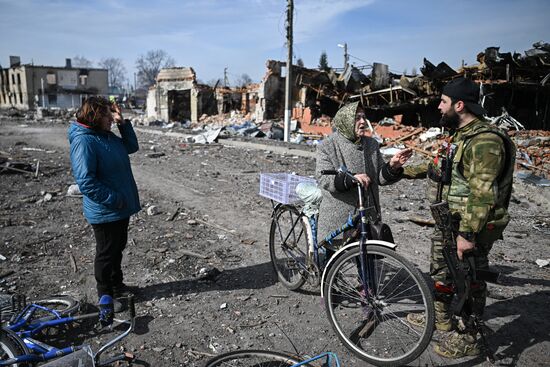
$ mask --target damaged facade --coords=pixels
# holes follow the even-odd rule
[[[550,129],[550,43],[537,42],[523,54],[500,53],[498,47],[490,47],[476,57],[480,64],[469,66],[463,66],[456,71],[444,62],[435,65],[425,59],[420,76],[410,76],[391,73],[387,65],[378,63],[364,67],[357,67],[347,64],[342,73],[328,72],[293,66],[292,97],[294,103],[293,118],[298,120],[303,131],[326,135],[331,132],[330,119],[342,104],[355,100],[361,100],[368,118],[373,121],[379,121],[386,117],[400,115],[403,123],[415,126],[419,125],[427,127],[437,125],[441,116],[437,108],[443,86],[453,78],[465,76],[477,82],[480,86],[481,102],[491,116],[501,115],[504,110],[521,122],[529,129]],[[267,64],[267,72],[259,88],[259,102],[255,113],[256,121],[282,118],[284,114],[284,77],[281,71],[287,63],[269,60]],[[364,69],[370,69],[370,73],[364,73]]]
[[[150,87],[147,98],[147,117],[167,121],[188,121],[197,122],[199,117],[203,114],[215,114],[217,110],[216,100],[214,94],[214,90],[208,86],[197,84],[196,75],[193,69],[189,67],[176,67],[162,69],[157,76],[155,85]]]
[[[10,61],[10,68],[0,69],[0,108],[14,108],[22,110],[35,109],[39,107],[76,108],[80,106],[83,99],[90,95],[99,95],[106,96],[108,92],[108,73],[107,69],[85,68],[72,68],[71,59],[66,59],[65,67],[42,66],[20,63],[20,58],[11,56]]]

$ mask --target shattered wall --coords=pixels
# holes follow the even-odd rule
[[[214,94],[212,88],[204,85],[197,84],[196,75],[193,69],[189,67],[176,67],[162,69],[158,74],[156,84],[149,89],[147,100],[147,116],[165,121],[181,121],[189,120],[193,122],[197,122],[199,117],[202,113],[207,113],[212,114],[216,113],[216,106]]]
[[[108,71],[104,69],[82,69],[66,67],[34,66],[36,65],[18,65],[0,71],[0,108],[15,108],[25,110],[41,107],[75,108],[80,106],[83,99],[89,95],[101,95],[106,96],[108,92]],[[42,91],[42,84],[45,90]]]
[[[258,91],[256,96],[257,100],[256,108],[254,114],[256,121],[260,121],[283,118],[285,105],[284,99],[285,93],[285,76],[283,76],[283,69],[286,68],[286,62],[282,62],[269,59],[266,63],[267,71],[259,86]],[[295,71],[300,67],[293,65],[292,84],[292,102],[298,99],[299,88],[296,81],[300,74]]]

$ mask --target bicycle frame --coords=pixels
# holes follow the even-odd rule
[[[298,367],[306,365],[311,362],[325,358],[326,358],[325,363],[322,365],[328,367],[332,367],[334,361],[334,367],[340,367],[340,363],[335,353],[330,352],[326,352],[301,362],[290,367]]]
[[[9,366],[16,363],[31,363],[47,361],[68,355],[88,347],[88,344],[58,348],[49,345],[31,338],[46,328],[69,324],[77,321],[94,318],[100,319],[101,312],[92,313],[83,315],[65,317],[61,317],[59,313],[46,307],[35,304],[29,304],[15,317],[13,322],[7,325],[7,329],[13,331],[25,343],[31,354],[21,355],[4,361],[0,361],[0,366]],[[111,319],[121,324],[128,324],[129,326],[124,332],[112,339],[100,348],[98,352],[93,355],[94,363],[98,363],[100,355],[110,347],[125,337],[134,329],[135,323],[135,309],[133,296],[128,298],[130,313],[130,320]],[[44,321],[28,322],[37,310],[42,310],[52,314],[53,319]],[[112,328],[112,323],[107,327]]]
[[[321,284],[324,284],[324,279],[327,272],[326,269],[330,269],[330,264],[341,254],[345,252],[352,246],[360,246],[360,253],[359,276],[361,280],[362,286],[365,292],[376,293],[375,284],[368,284],[370,279],[373,279],[373,264],[368,264],[369,260],[367,256],[367,249],[369,244],[374,244],[384,246],[394,250],[396,245],[385,241],[369,240],[367,209],[364,205],[363,189],[346,167],[342,166],[338,171],[324,171],[320,173],[334,175],[338,173],[343,173],[351,178],[356,183],[358,194],[358,214],[353,217],[349,216],[348,221],[337,230],[332,232],[325,238],[325,242],[331,243],[334,238],[345,231],[354,228],[359,224],[360,234],[359,241],[347,245],[336,252],[325,266],[321,279]],[[321,296],[324,297],[324,287],[321,287]]]

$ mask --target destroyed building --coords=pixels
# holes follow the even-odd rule
[[[254,113],[256,121],[261,121],[281,118],[284,114],[284,100],[285,86],[286,62],[271,60],[267,60],[266,65],[267,71],[257,89],[257,104]],[[308,95],[310,97],[314,93],[313,89],[301,91],[301,87],[309,84],[314,85],[326,82],[330,82],[325,73],[313,69],[309,69],[293,65],[292,84],[292,100],[299,104],[305,104]]]
[[[490,116],[499,116],[505,111],[518,120],[528,129],[550,129],[550,43],[538,42],[523,54],[515,53],[500,53],[499,47],[490,47],[476,56],[479,64],[454,69],[444,62],[440,62],[437,66],[425,59],[421,69],[422,75],[402,75],[391,73],[387,65],[379,63],[358,67],[348,64],[341,73],[320,71],[293,65],[292,82],[293,118],[297,119],[303,132],[327,135],[331,132],[330,121],[340,106],[349,101],[360,100],[370,121],[379,121],[387,117],[392,118],[397,115],[403,123],[408,125],[430,127],[438,124],[440,117],[438,106],[442,88],[451,79],[463,76],[470,78],[480,85],[481,103],[488,111]],[[268,60],[266,73],[259,88],[259,101],[254,115],[257,121],[282,118],[284,114],[284,62]]]
[[[156,79],[156,84],[150,87],[147,98],[147,117],[165,121],[188,121],[197,122],[199,117],[203,114],[217,114],[217,102],[214,94],[214,90],[209,86],[198,84],[196,79],[196,75],[193,69],[189,67],[174,67],[161,69]]]
[[[83,99],[90,95],[101,95],[106,96],[108,92],[108,69],[86,68],[76,68],[71,66],[71,59],[66,59],[66,67],[43,66],[28,64],[21,64],[19,56],[10,56],[10,68],[0,69],[0,108],[14,108],[22,110],[36,109],[38,107],[53,108],[76,108],[80,106]]]

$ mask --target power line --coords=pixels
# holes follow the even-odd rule
[[[372,63],[368,61],[361,59],[355,56],[348,53],[348,56],[358,60],[362,62],[369,64],[367,65],[372,65]]]

